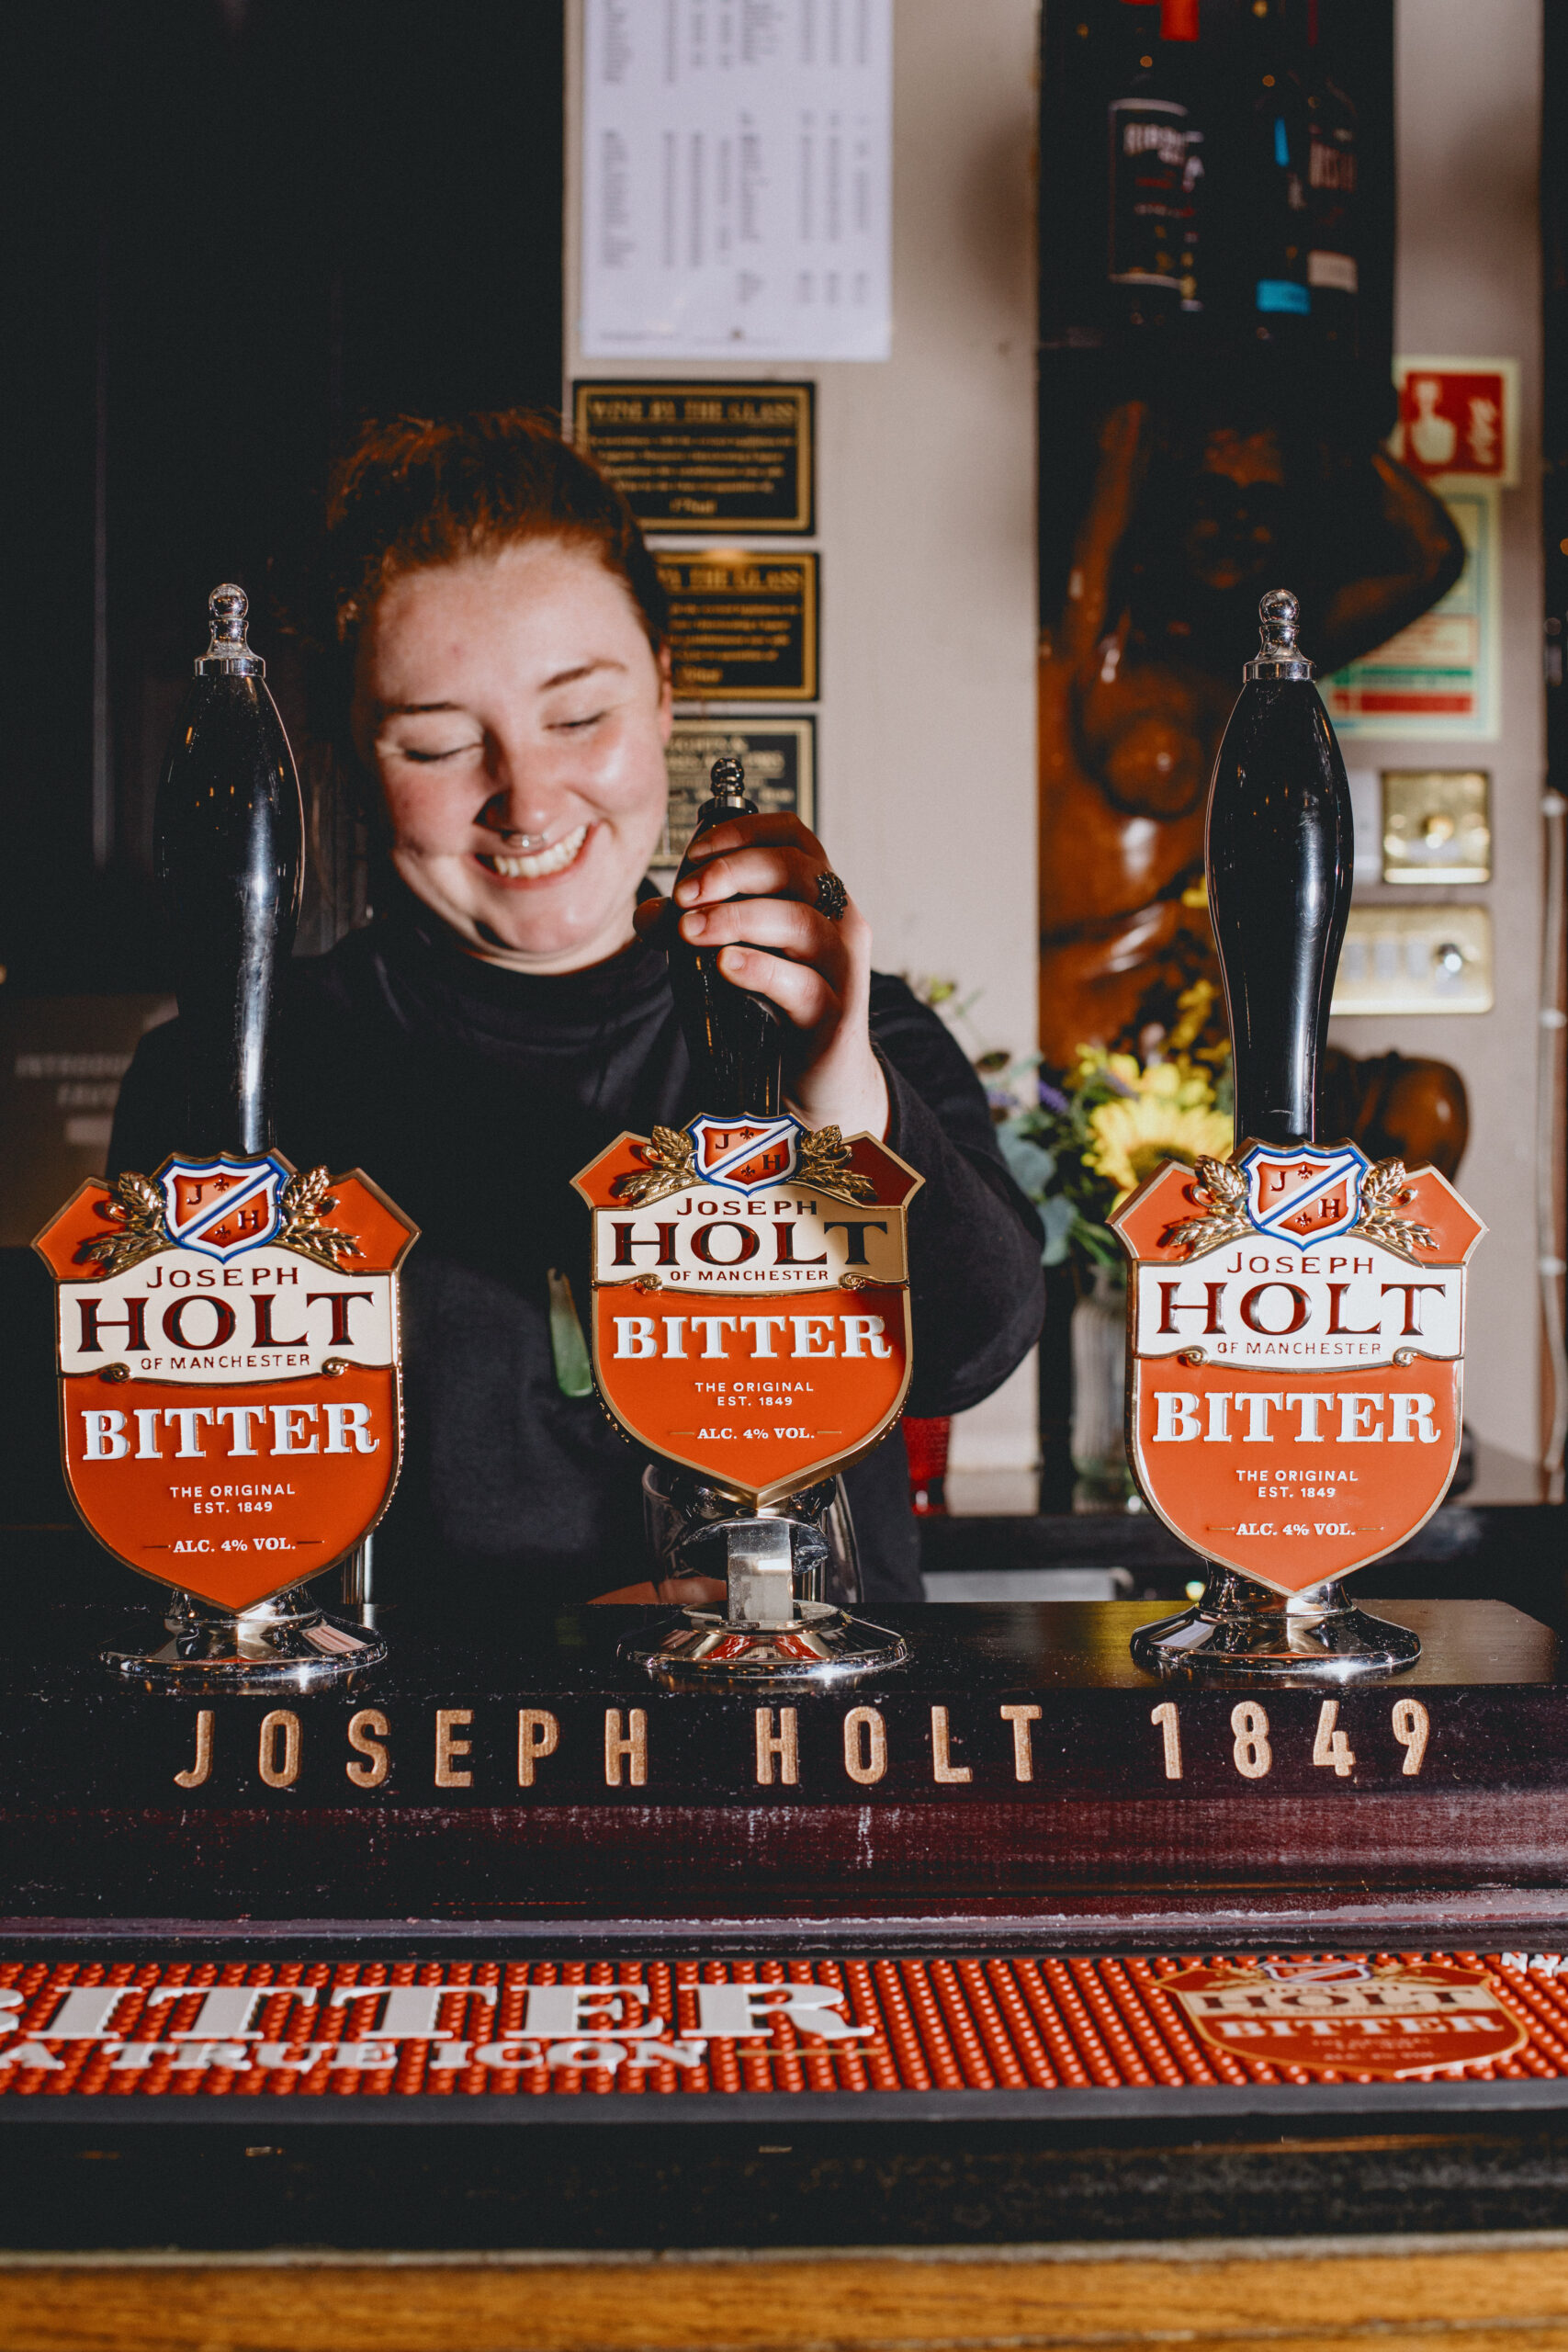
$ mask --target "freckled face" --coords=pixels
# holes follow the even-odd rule
[[[604,960],[630,941],[637,888],[660,834],[667,793],[663,752],[672,720],[668,671],[653,655],[631,595],[592,549],[536,540],[406,575],[388,588],[361,638],[356,668],[353,729],[361,756],[378,774],[392,826],[394,864],[408,887],[479,956],[525,970],[572,970]]]

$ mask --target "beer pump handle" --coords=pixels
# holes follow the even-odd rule
[[[1206,852],[1210,909],[1227,1001],[1233,1042],[1236,1136],[1288,1147],[1315,1139],[1317,1087],[1335,974],[1348,913],[1353,853],[1351,808],[1343,762],[1308,661],[1297,648],[1298,603],[1290,591],[1275,590],[1261,598],[1261,651],[1244,667],[1244,683],[1216,757],[1208,802]]]
[[[294,762],[282,722],[265,681],[265,662],[247,647],[245,594],[226,582],[209,595],[210,635],[165,758],[155,806],[155,862],[172,940],[185,1062],[186,1126],[169,1146],[195,1154],[255,1155],[273,1141],[267,1045],[282,967],[291,951],[299,915],[303,869],[303,814]]]
[[[672,990],[693,1065],[697,1108],[720,1114],[776,1113],[782,1108],[783,1017],[776,1007],[727,980],[718,968],[717,952],[695,949],[672,930],[668,953]],[[736,758],[720,758],[711,768],[712,794],[699,812],[692,842],[730,817],[757,814],[757,804],[746,794],[743,766]],[[690,848],[676,880],[682,879],[691,868]]]

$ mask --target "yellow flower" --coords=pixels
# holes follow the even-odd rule
[[[1216,1109],[1208,1075],[1184,1060],[1161,1061],[1142,1071],[1131,1056],[1112,1056],[1108,1067],[1135,1092],[1096,1106],[1088,1115],[1094,1141],[1085,1155],[1087,1164],[1116,1187],[1116,1205],[1168,1159],[1190,1166],[1201,1156],[1224,1157],[1232,1148],[1233,1132],[1231,1117]]]
[[[1163,1050],[1169,1056],[1179,1057],[1191,1047],[1205,1027],[1218,991],[1214,984],[1201,978],[1177,999],[1177,1008],[1180,1017],[1165,1040]]]

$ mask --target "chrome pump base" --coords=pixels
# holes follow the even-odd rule
[[[831,1686],[904,1661],[909,1651],[900,1635],[854,1618],[829,1605],[806,1602],[786,1627],[747,1625],[731,1617],[695,1610],[682,1611],[683,1623],[652,1651],[627,1643],[621,1655],[644,1665],[652,1678],[670,1684],[707,1685],[722,1682],[773,1688],[791,1685]]]
[[[905,1661],[909,1652],[901,1635],[853,1617],[831,1604],[795,1599],[793,1532],[808,1525],[783,1517],[735,1520],[723,1525],[728,1588],[728,1613],[686,1608],[678,1625],[654,1646],[632,1639],[621,1644],[620,1656],[662,1683],[708,1688],[726,1683],[753,1688],[829,1687]]]
[[[1405,1628],[1382,1621],[1348,1604],[1342,1583],[1331,1579],[1287,1597],[1214,1563],[1208,1563],[1208,1582],[1201,1600],[1178,1616],[1142,1628],[1132,1637],[1131,1654],[1137,1668],[1164,1680],[1313,1683],[1332,1687],[1404,1671],[1416,1663],[1422,1652],[1418,1636]]]
[[[200,1695],[238,1695],[276,1691],[309,1692],[334,1686],[386,1658],[385,1639],[327,1618],[304,1587],[294,1587],[241,1612],[225,1611],[184,1592],[174,1593],[165,1625],[172,1638],[163,1647],[147,1654],[105,1651],[103,1660],[123,1682],[156,1691]]]

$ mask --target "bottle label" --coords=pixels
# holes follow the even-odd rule
[[[243,1610],[334,1565],[373,1529],[393,1494],[401,1446],[397,1268],[418,1231],[362,1173],[297,1172],[278,1154],[253,1158],[169,1159],[152,1182],[136,1173],[83,1184],[34,1243],[55,1276],[63,1470],[76,1507],[97,1540],[130,1567],[223,1609]]]
[[[1353,256],[1339,253],[1314,251],[1308,254],[1307,271],[1309,286],[1356,295],[1359,288],[1358,264]]]
[[[592,1339],[595,1378],[606,1407],[632,1440],[758,1508],[848,1467],[878,1442],[901,1409],[911,1373],[905,1207],[924,1181],[885,1145],[865,1135],[845,1140],[835,1126],[811,1132],[788,1114],[700,1115],[680,1130],[657,1126],[649,1139],[625,1133],[573,1180],[592,1211]]]
[[[1227,1161],[1201,1159],[1196,1170],[1168,1162],[1111,1214],[1128,1256],[1129,1446],[1141,1492],[1167,1524],[1198,1552],[1285,1595],[1345,1574],[1400,1545],[1437,1509],[1451,1480],[1461,1439],[1466,1262],[1486,1228],[1438,1171],[1369,1161],[1352,1143],[1284,1150],[1250,1142]]]
[[[1262,279],[1257,282],[1255,300],[1257,311],[1265,313],[1305,315],[1310,314],[1311,296],[1307,287],[1291,280]]]
[[[1164,289],[1179,296],[1190,273],[1189,243],[1195,220],[1197,172],[1190,169],[1193,145],[1184,105],[1147,96],[1116,100],[1110,107],[1111,182],[1109,277],[1115,285]]]

